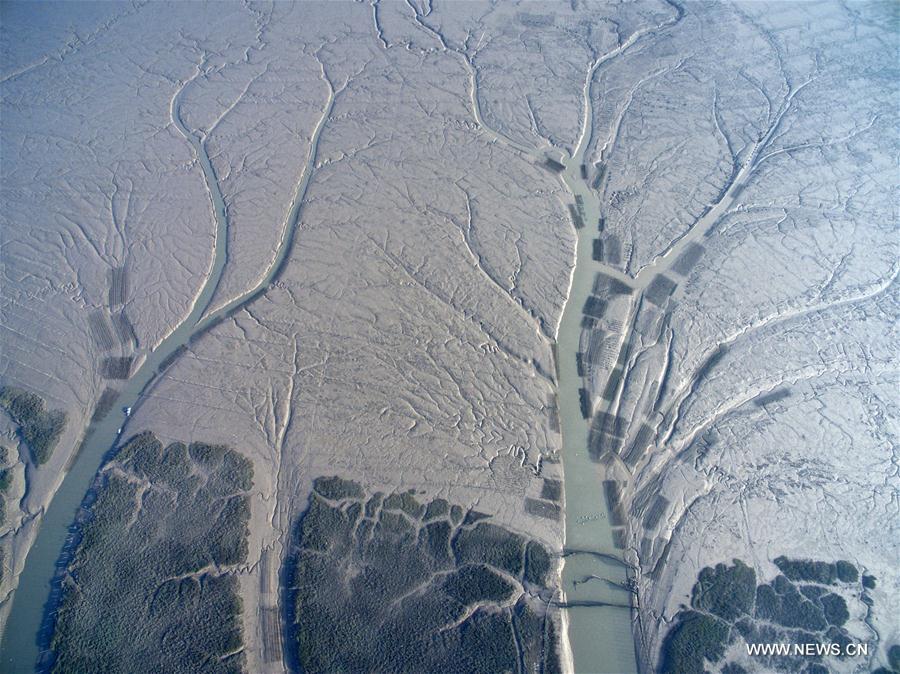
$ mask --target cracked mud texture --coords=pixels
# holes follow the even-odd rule
[[[287,590],[292,648],[303,672],[357,671],[436,672],[560,672],[557,627],[548,608],[553,592],[555,561],[541,544],[514,533],[470,511],[462,523],[451,517],[446,499],[421,503],[413,492],[367,495],[358,483],[336,477],[317,478],[310,501],[296,528],[295,550],[287,558]]]
[[[571,152],[587,123],[583,176],[600,205],[599,223],[584,221],[583,237],[600,237],[600,261],[585,261],[605,277],[603,316],[588,321],[582,352],[586,408],[623,420],[617,433],[594,433],[591,450],[619,486],[625,559],[638,568],[640,668],[655,669],[665,626],[689,599],[700,570],[728,558],[752,559],[759,577],[778,574],[774,558],[847,559],[859,569],[875,602],[864,635],[897,644],[900,632],[888,609],[900,595],[896,506],[898,286],[896,5],[879,2],[676,3],[651,0],[620,4],[380,2],[363,3],[4,4],[0,31],[2,106],[0,374],[3,383],[38,393],[69,419],[47,464],[30,465],[9,501],[2,616],[29,545],[92,416],[114,413],[106,376],[134,375],[144,355],[183,321],[208,278],[217,243],[211,193],[219,191],[227,208],[226,265],[212,302],[217,307],[256,287],[287,240],[286,262],[256,296],[189,340],[136,405],[124,432],[165,428],[164,443],[195,440],[239,446],[255,467],[247,566],[239,581],[249,670],[281,671],[280,654],[263,646],[257,616],[277,609],[262,581],[279,563],[315,476],[333,470],[396,494],[412,488],[491,515],[491,522],[529,532],[558,553],[564,527],[539,500],[543,478],[561,479],[553,345],[572,270],[575,235],[568,211],[583,212],[545,160]],[[205,156],[214,168],[212,181],[200,169]]]
[[[660,659],[660,670],[668,674],[699,674],[711,668],[726,672],[756,671],[762,666],[768,671],[801,672],[812,674],[840,669],[840,656],[818,655],[807,658],[792,655],[748,657],[745,644],[776,643],[831,644],[868,643],[873,652],[878,640],[859,637],[859,624],[846,626],[852,615],[854,622],[866,620],[872,604],[855,566],[843,560],[832,563],[814,560],[779,557],[775,562],[786,575],[777,575],[770,583],[758,583],[755,571],[739,559],[702,569],[692,591],[691,606],[680,611],[664,638]]]
[[[102,470],[94,488],[96,500],[88,506],[77,546],[63,582],[52,646],[56,658],[51,671],[76,673],[96,671],[128,673],[138,671],[193,672],[243,672],[241,604],[237,581],[229,570],[246,561],[249,512],[248,490],[252,487],[252,465],[232,449],[215,445],[173,443],[165,447],[149,432],[131,438]]]

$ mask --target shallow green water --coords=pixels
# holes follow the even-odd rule
[[[560,423],[562,432],[566,522],[566,551],[586,551],[567,555],[561,577],[566,604],[611,604],[616,606],[587,605],[567,608],[568,639],[575,670],[580,674],[607,672],[621,674],[637,671],[630,607],[631,593],[611,584],[628,581],[625,565],[620,562],[621,552],[614,547],[611,528],[602,487],[603,476],[600,465],[591,460],[588,450],[589,422],[582,417],[579,395],[582,379],[577,373],[576,358],[581,334],[582,309],[591,291],[595,275],[602,267],[592,259],[593,240],[598,234],[598,224],[601,213],[599,199],[581,176],[581,167],[590,140],[592,113],[590,90],[591,74],[584,90],[584,127],[579,144],[561,176],[571,194],[582,199],[585,227],[578,231],[576,262],[569,294],[557,336]]]

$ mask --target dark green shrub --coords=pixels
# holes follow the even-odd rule
[[[445,521],[436,521],[428,524],[420,530],[420,543],[433,559],[442,564],[448,564],[451,560],[450,541],[451,529],[449,523]]]
[[[482,520],[490,519],[488,514],[479,511],[473,510],[469,510],[466,514],[463,523],[465,525],[469,525],[474,524]]]
[[[859,573],[856,567],[848,561],[840,560],[835,563],[836,575],[841,582],[854,583],[858,581],[859,577]]]
[[[803,559],[799,560],[791,560],[781,555],[773,561],[789,580],[813,582],[827,585],[834,583],[837,578],[836,565],[824,562]]]
[[[453,550],[458,563],[488,563],[517,577],[521,574],[523,565],[524,541],[521,537],[493,524],[480,523],[471,529],[461,529],[453,541]]]
[[[545,548],[540,544],[534,541],[530,541],[526,547],[524,580],[529,583],[541,586],[548,585],[547,575],[551,569],[551,557]]]
[[[341,500],[347,498],[361,498],[363,493],[362,489],[358,483],[333,476],[331,477],[320,477],[315,480],[313,487],[315,491],[325,498],[332,500]]]
[[[39,396],[14,387],[5,386],[0,389],[0,404],[9,414],[15,424],[22,439],[30,450],[35,463],[40,466],[48,461],[63,430],[66,422],[66,414],[59,410],[47,411],[45,401]]]
[[[786,581],[787,587],[782,583],[778,584],[781,594],[777,593],[771,586],[761,585],[757,588],[755,617],[776,623],[788,628],[799,628],[814,631],[824,630],[828,626],[822,609],[804,597],[793,585]]]
[[[52,645],[56,657],[53,672],[118,672],[155,671],[171,673],[237,673],[243,670],[241,623],[237,579],[220,574],[219,567],[246,562],[249,513],[249,498],[240,488],[246,484],[244,459],[230,449],[201,445],[173,444],[164,449],[150,432],[134,436],[111,461],[117,469],[104,471],[95,487],[97,494],[63,585]]]
[[[730,622],[743,614],[752,614],[756,587],[755,571],[736,558],[730,567],[720,563],[713,568],[708,567],[701,570],[693,590],[691,604],[695,608],[707,611]]]
[[[388,495],[379,511],[377,498],[369,499],[362,492],[348,503],[334,504],[325,501],[317,490],[296,528],[295,553],[286,561],[295,658],[303,671],[372,672],[488,672],[517,670],[519,650],[527,671],[559,672],[555,633],[545,612],[522,608],[539,600],[523,593],[514,606],[500,606],[511,602],[519,586],[498,571],[505,570],[517,576],[522,572],[525,540],[503,528],[485,523],[453,532],[453,527],[443,516],[456,512],[457,523],[463,518],[463,509],[438,499],[423,507],[410,491]],[[550,558],[538,545],[531,553],[536,571]],[[543,584],[533,589],[549,594]]]
[[[706,661],[717,662],[723,657],[729,633],[728,625],[716,618],[693,611],[684,611],[678,615],[676,624],[669,632],[663,642],[661,658],[661,671],[665,673],[680,674],[704,674]]]
[[[451,505],[450,513],[450,517],[453,524],[458,524],[461,522],[463,515],[463,509],[458,505]]]
[[[425,512],[424,519],[428,520],[440,517],[445,517],[448,513],[451,505],[444,499],[439,498],[430,502],[427,507]]]
[[[839,627],[843,626],[849,618],[849,612],[845,600],[837,594],[830,593],[820,598],[826,620],[830,624]]]
[[[447,577],[442,586],[442,590],[452,598],[463,605],[467,605],[482,601],[501,602],[509,598],[514,590],[514,586],[488,567],[483,565],[465,565]]]
[[[413,491],[409,490],[399,494],[396,493],[388,495],[384,500],[382,507],[388,510],[401,510],[413,518],[420,518],[426,509],[417,500]]]
[[[381,505],[383,496],[380,492],[376,492],[366,503],[365,508],[366,517],[374,517]]]
[[[894,643],[888,650],[888,659],[889,665],[893,671],[900,671],[900,645]]]
[[[827,588],[817,585],[802,585],[799,589],[804,596],[815,603],[819,602],[820,597],[828,592]]]

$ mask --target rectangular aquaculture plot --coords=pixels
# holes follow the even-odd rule
[[[548,411],[549,422],[550,430],[556,433],[560,433],[560,424],[558,404],[558,396],[554,393],[548,395],[546,406]]]
[[[644,537],[641,541],[639,548],[639,555],[642,562],[649,559],[653,549],[653,539],[648,537]]]
[[[621,245],[618,237],[611,235],[607,235],[604,239],[604,243],[605,261],[610,264],[617,265],[621,263]]]
[[[119,393],[111,387],[106,387],[101,394],[95,406],[91,419],[92,422],[98,421],[105,417],[111,410]]]
[[[561,481],[547,478],[543,480],[541,495],[541,498],[547,500],[556,502],[560,500],[562,495],[562,485]]]
[[[124,267],[117,267],[109,270],[108,277],[109,288],[108,293],[108,301],[110,307],[115,307],[123,305],[127,298],[126,274]]]
[[[126,313],[124,307],[122,310],[112,315],[112,323],[120,343],[124,346],[133,348],[137,346],[137,339],[132,325]]]
[[[644,518],[645,529],[650,530],[655,528],[661,519],[669,504],[668,499],[661,495],[658,495],[650,508],[647,512]]]
[[[573,224],[576,229],[581,229],[585,226],[582,218],[575,206],[570,204],[568,208]]]
[[[554,433],[559,433],[561,429],[560,428],[559,410],[555,407],[553,407],[548,410],[548,423],[550,431]]]
[[[589,392],[583,387],[579,389],[579,397],[580,407],[583,418],[587,419],[590,415],[591,405]]]
[[[565,165],[558,161],[547,156],[542,165],[547,169],[555,173],[559,173],[565,170]]]
[[[653,428],[644,422],[640,427],[634,439],[627,452],[623,455],[623,459],[628,466],[633,468],[643,455],[650,444],[653,436]]]
[[[590,431],[588,439],[589,454],[594,461],[598,460],[607,453],[618,454],[622,443],[622,438],[605,432]]]
[[[603,412],[599,412],[592,418],[591,429],[594,432],[600,432],[616,436],[620,438],[624,436],[628,423],[625,417]]]
[[[674,272],[682,276],[687,276],[699,260],[705,250],[703,246],[694,242],[690,242],[678,257],[674,263],[672,268]]]
[[[594,190],[598,190],[605,175],[606,169],[605,165],[598,163],[596,165],[597,173],[592,183],[592,187]]]
[[[100,372],[102,377],[106,379],[127,379],[130,375],[133,357],[110,357],[105,358],[101,361]]]
[[[632,288],[620,280],[603,273],[598,272],[595,276],[593,287],[594,294],[605,296],[628,295],[632,294]]]
[[[677,287],[677,283],[663,274],[658,274],[650,283],[644,293],[644,297],[653,304],[660,307],[664,306]]]
[[[625,519],[621,504],[621,496],[619,483],[612,480],[603,480],[603,486],[604,494],[609,515],[610,523],[614,526],[621,526],[625,524]]]
[[[602,317],[607,307],[607,303],[599,297],[592,295],[586,301],[582,313],[588,316],[598,319]]]
[[[95,310],[89,314],[88,318],[90,334],[96,347],[103,351],[110,351],[115,345],[111,326],[107,317],[101,310]]]
[[[527,497],[524,503],[526,513],[547,519],[556,520],[560,520],[560,508],[557,504],[539,500],[533,498]]]
[[[622,376],[622,369],[616,366],[613,370],[601,395],[602,400],[612,400],[615,396],[619,382]]]
[[[604,354],[607,347],[607,342],[613,340],[607,340],[607,334],[603,330],[595,329],[590,332],[588,343],[588,348],[586,356],[586,362],[593,364],[602,364]]]

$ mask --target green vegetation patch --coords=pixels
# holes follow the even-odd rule
[[[447,595],[463,605],[467,605],[483,601],[496,602],[503,602],[514,594],[515,586],[502,577],[495,571],[484,565],[466,565],[449,575],[443,584],[442,589]]]
[[[487,522],[463,524],[463,509],[440,498],[422,505],[411,491],[386,495],[382,507],[365,507],[373,501],[361,492],[352,500],[325,500],[317,487],[295,529],[293,549],[286,562],[289,623],[294,660],[304,672],[354,672],[373,671],[416,672],[444,671],[471,672],[558,671],[557,636],[548,615],[548,603],[553,591],[546,584],[551,557],[541,545]],[[526,544],[531,571],[524,568]],[[526,575],[530,591],[525,592]]]
[[[362,495],[362,489],[358,483],[350,480],[345,480],[338,477],[319,477],[314,482],[314,490],[325,498],[333,500],[339,500],[347,498],[360,498]]]
[[[813,631],[819,631],[827,628],[827,622],[821,608],[815,603],[807,599],[790,582],[786,586],[782,581],[771,585],[761,585],[757,588],[756,601],[756,617],[763,620],[767,620],[789,628],[798,628]]]
[[[754,570],[737,558],[730,566],[722,563],[701,570],[692,591],[691,609],[682,611],[664,639],[660,656],[661,670],[665,672],[703,672],[707,662],[715,663],[722,659],[728,645],[738,638],[749,644],[772,643],[805,644],[836,644],[842,649],[854,640],[844,627],[851,615],[845,597],[849,591],[862,603],[871,603],[865,592],[866,580],[852,563],[841,561],[833,563],[805,559],[796,560],[780,557],[774,561],[782,572],[770,582],[757,584]],[[788,655],[759,655],[755,661],[767,671],[810,672],[829,671],[823,655],[804,657]],[[737,663],[724,662],[720,671],[738,674],[743,670]],[[840,594],[832,588],[840,583],[846,584]]]
[[[496,525],[482,522],[470,529],[460,529],[453,541],[453,551],[459,563],[488,563],[515,576],[519,576],[523,568],[524,538]]]
[[[550,555],[543,546],[533,541],[529,541],[526,547],[525,566],[524,580],[529,583],[540,586],[544,586],[548,584],[548,574],[552,567]]]
[[[384,499],[383,508],[389,510],[401,510],[411,517],[416,518],[420,518],[425,511],[425,507],[415,498],[415,493],[411,490],[399,494],[395,493],[389,495]]]
[[[693,589],[691,604],[695,608],[703,610],[729,621],[737,619],[740,615],[752,613],[756,588],[756,572],[739,560],[733,560],[733,565],[717,564],[715,568],[703,568]]]
[[[831,563],[806,559],[789,559],[781,555],[773,561],[788,580],[813,582],[828,585],[835,584],[838,580],[842,582],[858,582],[858,571],[854,565],[846,561],[839,561],[835,563]]]
[[[0,404],[9,414],[15,424],[22,439],[28,447],[36,464],[41,465],[48,461],[65,426],[66,414],[59,410],[48,410],[45,401],[39,396],[16,387],[4,386],[0,388]]]
[[[445,517],[448,513],[450,509],[450,503],[444,499],[438,498],[432,501],[427,505],[424,519],[428,520],[439,517]]]
[[[95,486],[96,498],[81,529],[81,537],[64,580],[52,646],[56,657],[53,672],[116,672],[157,671],[170,673],[241,672],[243,667],[241,622],[237,580],[222,569],[246,561],[250,507],[247,491],[252,485],[252,464],[233,450],[217,445],[174,443],[165,448],[150,432],[134,436],[102,471]]]
[[[823,608],[824,614],[826,619],[829,624],[839,627],[843,626],[849,618],[849,612],[846,602],[842,596],[832,593],[830,593],[823,596],[820,601]]]
[[[726,623],[714,617],[693,611],[679,613],[677,625],[667,634],[663,644],[661,671],[674,674],[704,674],[706,661],[717,662],[723,658],[729,635],[729,628]]]

